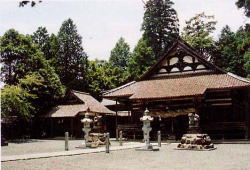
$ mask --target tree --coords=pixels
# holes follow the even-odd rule
[[[219,53],[216,59],[216,65],[220,66],[222,68],[227,71],[232,71],[230,68],[229,64],[233,57],[237,55],[236,52],[236,44],[234,43],[235,41],[235,33],[231,31],[230,27],[227,24],[221,31],[221,33],[218,42],[216,42],[216,43],[218,50]]]
[[[222,29],[220,37],[217,43],[218,51],[217,50],[218,56],[216,60],[217,65],[229,72],[231,72],[244,77],[248,75],[249,73],[249,63],[249,59],[250,39],[250,34],[248,30],[248,24],[244,27],[246,28],[240,27],[237,32],[232,32],[230,28],[227,26]]]
[[[120,85],[125,82],[126,78],[126,74],[121,67],[116,67],[111,64],[107,62],[103,63],[102,61],[101,64],[97,61],[90,61],[88,65],[87,74],[87,81],[89,92],[94,96],[99,99],[101,97],[99,96],[102,91],[111,89],[116,87]]]
[[[57,70],[57,72],[63,84],[72,89],[73,85],[72,83],[80,79],[84,79],[84,72],[86,68],[87,64],[87,55],[84,51],[82,45],[82,37],[78,34],[76,25],[74,24],[72,19],[67,19],[69,20],[64,21],[62,25],[58,34],[59,54],[58,58],[58,62],[57,64],[61,66]]]
[[[44,27],[38,27],[37,31],[32,34],[34,35],[31,35],[32,43],[37,44],[40,50],[43,52],[46,59],[50,59],[51,57],[49,51],[50,53],[50,48],[49,43],[50,37],[46,28]]]
[[[126,69],[128,65],[128,63],[130,56],[130,49],[129,45],[125,42],[124,38],[121,37],[118,41],[113,49],[112,48],[111,54],[109,60],[112,65],[116,67],[121,67],[122,69]]]
[[[27,64],[32,64],[28,62],[29,57],[30,58],[38,52],[39,52],[32,44],[30,38],[24,36],[24,35],[20,34],[15,30],[14,29],[10,29],[1,37],[0,42],[0,49],[1,61],[3,65],[2,69],[1,70],[1,79],[7,84],[16,84],[18,83],[18,79],[24,77],[24,76],[27,72]]]
[[[211,57],[215,48],[215,43],[211,34],[216,28],[215,27],[217,21],[214,20],[214,16],[205,15],[205,13],[203,12],[201,13],[196,15],[186,22],[186,26],[183,28],[183,32],[181,34],[183,39],[186,41],[195,48],[201,53],[205,56],[211,60]]]
[[[38,2],[35,1],[23,0],[19,2],[19,7],[23,7],[29,4],[30,3],[32,8],[33,7],[37,4],[37,2],[41,3],[43,1],[41,0],[36,1]]]
[[[249,77],[250,79],[250,50],[249,50],[245,53],[244,58],[245,62],[244,67],[246,71],[248,79]]]
[[[151,47],[148,46],[146,40],[145,40],[141,38],[135,48],[132,54],[131,60],[130,60],[128,68],[128,71],[130,75],[130,79],[133,80],[138,80],[140,76],[152,66],[155,62],[155,55]]]
[[[143,35],[143,39],[147,40],[149,46],[150,45],[151,46],[157,58],[160,56],[170,48],[175,40],[176,40],[179,34],[179,21],[177,16],[177,12],[172,7],[174,3],[172,1],[168,0],[148,0],[146,4],[145,5],[145,11],[143,19],[142,28],[140,28],[144,31]]]
[[[235,3],[238,8],[244,8],[244,12],[247,17],[250,17],[250,0],[237,0],[237,2]]]
[[[49,64],[48,60],[45,59],[43,52],[36,48],[38,46],[31,44],[31,39],[20,34],[14,30],[8,30],[5,34],[1,39],[1,45],[0,51],[2,56],[3,64],[3,69],[2,76],[6,84],[17,84],[22,86],[28,93],[36,95],[38,98],[34,102],[32,101],[33,106],[35,106],[38,112],[45,108],[52,106],[58,98],[62,97],[64,93],[64,89],[61,83],[59,78],[56,74],[54,70]],[[31,90],[31,87],[37,89],[37,91]],[[32,79],[27,75],[33,76],[33,79]]]
[[[36,99],[32,101],[32,105],[35,106],[37,114],[42,112],[45,113],[48,109],[55,105],[59,99],[60,99],[64,96],[65,90],[61,83],[59,78],[57,74],[55,72],[53,68],[48,65],[47,66],[35,72],[31,73],[27,75],[23,78],[19,80],[20,84],[21,87],[26,90],[31,94],[32,94],[38,97]]]
[[[32,105],[30,101],[36,98],[36,96],[32,94],[30,94],[24,89],[19,86],[15,85],[6,85],[1,91],[1,117],[7,120],[8,120],[13,116],[17,116],[20,118],[28,119],[28,118],[32,117],[33,113],[33,112],[35,109]]]

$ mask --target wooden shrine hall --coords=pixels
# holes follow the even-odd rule
[[[49,129],[45,130],[50,133],[50,136],[63,136],[66,131],[70,133],[70,136],[81,137],[83,136],[83,132],[82,130],[83,124],[81,123],[81,119],[83,119],[86,112],[90,112],[91,118],[93,118],[97,116],[102,116],[101,120],[102,126],[97,129],[94,128],[98,126],[93,125],[93,130],[100,131],[106,131],[106,116],[110,115],[108,116],[114,117],[115,113],[107,108],[88,93],[77,91],[71,91],[67,97],[66,98],[65,103],[64,103],[53,108],[43,117],[45,124],[47,124]],[[42,126],[45,127],[47,126]]]
[[[147,107],[154,119],[152,126],[153,126],[152,137],[156,136],[156,131],[161,130],[163,137],[178,139],[188,130],[188,113],[193,112],[197,113],[200,117],[200,125],[202,132],[207,133],[214,139],[250,139],[250,80],[227,72],[207,61],[204,56],[199,53],[192,47],[179,38],[169,51],[141,77],[139,81],[134,81],[114,89],[102,93],[104,98],[116,101],[116,105],[112,106],[113,111],[128,111],[131,115],[129,121],[125,123],[119,122],[119,119],[116,119],[116,133],[120,130],[129,135],[130,133],[137,134],[142,136],[141,128],[142,124],[139,119]]]

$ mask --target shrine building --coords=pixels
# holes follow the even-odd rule
[[[141,129],[142,124],[139,120],[146,108],[150,111],[150,115],[155,118],[152,124],[153,128],[151,135],[154,138],[156,131],[161,130],[163,138],[179,139],[188,129],[188,113],[197,113],[200,117],[200,126],[202,131],[209,134],[212,139],[250,139],[250,80],[227,72],[206,60],[204,56],[199,53],[192,47],[181,39],[178,39],[171,49],[149,69],[146,73],[142,75],[139,81],[134,81],[103,93],[103,98],[115,101],[116,103],[109,107],[117,114],[115,123],[116,131],[112,133],[118,134],[119,129],[123,131],[124,135],[136,137],[142,135]],[[128,113],[128,121],[123,122],[117,113],[123,111]]]

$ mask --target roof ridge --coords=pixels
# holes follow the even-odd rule
[[[245,78],[238,75],[234,74],[230,72],[229,72],[226,74],[238,80],[245,82],[250,83],[250,81]]]
[[[183,75],[169,76],[158,78],[145,80],[139,81],[138,80],[138,84],[139,82],[150,81],[155,80],[159,80],[166,81],[164,80],[171,79],[175,79],[190,78],[196,77],[207,76],[220,75],[224,75],[224,73],[219,74],[213,73],[209,73],[211,74],[197,74]],[[167,77],[167,79],[165,78]]]
[[[105,95],[112,92],[119,90],[128,86],[132,84],[136,83],[136,81],[132,81],[128,83],[113,89],[107,91],[102,94]]]
[[[83,94],[90,95],[90,93],[80,91],[72,90],[71,91],[71,92],[76,93]]]

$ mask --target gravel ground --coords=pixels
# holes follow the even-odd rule
[[[14,155],[19,155],[33,153],[40,153],[51,152],[64,151],[65,143],[63,140],[40,140],[32,139],[27,142],[21,143],[10,143],[8,144],[10,145],[1,147],[1,155],[5,156]],[[78,149],[74,147],[81,145],[82,142],[83,144],[83,140],[71,140],[73,141],[69,141],[69,149],[71,150],[73,150]]]
[[[15,143],[9,143],[9,145],[7,146],[2,146],[1,149],[1,154],[2,156],[19,155],[35,153],[39,153],[54,152],[64,151],[65,147],[65,141],[63,140],[42,140],[32,139],[27,142]],[[85,141],[83,140],[70,140],[69,143],[69,150],[77,150],[76,146],[82,145],[81,144]],[[112,146],[119,145],[119,143],[114,141],[111,141]]]
[[[58,157],[50,158],[27,160],[20,161],[2,162],[1,166],[3,170],[11,169],[27,169],[25,170],[34,169],[58,169],[62,170],[85,169],[122,169],[144,169],[142,170],[151,169],[174,169],[207,170],[243,170],[250,169],[250,144],[224,144],[216,145],[217,150],[209,151],[197,151],[175,150],[177,144],[168,144],[170,145],[165,145],[157,152],[134,151],[134,149],[126,150],[114,151],[108,154],[104,153],[96,153],[73,156]]]

